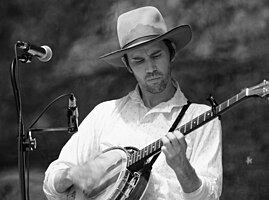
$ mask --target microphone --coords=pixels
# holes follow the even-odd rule
[[[68,133],[74,133],[78,131],[78,116],[79,116],[78,112],[78,108],[76,104],[76,99],[74,95],[72,93],[69,99],[67,114],[68,120]]]
[[[33,56],[36,56],[40,61],[45,62],[49,61],[52,57],[52,51],[50,47],[45,45],[41,46],[36,46],[25,42],[19,41],[18,40],[16,44],[18,48],[22,49],[26,52]]]

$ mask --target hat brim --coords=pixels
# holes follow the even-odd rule
[[[129,52],[142,47],[151,43],[161,41],[167,39],[173,42],[176,46],[176,50],[178,51],[185,47],[188,44],[192,37],[192,33],[191,28],[189,25],[182,25],[176,27],[165,33],[152,39],[144,41],[126,48],[121,49],[104,55],[99,57],[99,59],[101,59],[110,64],[117,67],[125,67],[124,64],[121,59],[123,55],[129,53]]]

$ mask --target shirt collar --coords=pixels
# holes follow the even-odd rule
[[[173,79],[172,80],[172,84],[176,87],[176,91],[174,95],[171,99],[166,102],[163,102],[159,104],[151,109],[149,111],[147,114],[158,112],[171,112],[171,110],[175,107],[181,107],[186,104],[187,104],[187,100],[183,93],[182,92],[177,81]],[[135,90],[130,93],[129,94],[130,97],[132,101],[133,101],[140,104],[142,107],[146,108],[140,94],[138,85],[137,83]]]

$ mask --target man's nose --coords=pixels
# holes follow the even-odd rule
[[[150,59],[148,59],[146,67],[146,72],[149,73],[153,72],[157,70],[156,64]]]

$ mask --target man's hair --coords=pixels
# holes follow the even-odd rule
[[[168,48],[170,56],[170,60],[171,62],[174,58],[176,53],[176,50],[173,44],[170,40],[166,39],[162,41],[166,44],[166,45]]]
[[[172,61],[175,56],[176,52],[176,50],[171,41],[167,39],[163,40],[164,43],[168,48],[170,56],[170,61]],[[125,54],[124,53],[123,58],[127,66],[130,67],[127,54]]]

